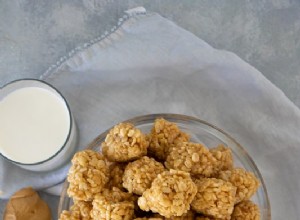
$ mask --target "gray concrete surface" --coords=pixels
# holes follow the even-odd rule
[[[45,71],[61,57],[65,55],[71,50],[98,36],[115,25],[119,17],[123,16],[123,11],[136,6],[143,6],[149,11],[155,11],[172,20],[181,26],[203,39],[216,48],[234,52],[262,72],[267,78],[281,89],[299,108],[300,105],[300,0],[230,0],[226,1],[220,0],[132,0],[16,0],[0,0],[0,86],[11,80],[23,77],[37,77]],[[55,214],[57,205],[57,198],[43,194],[42,196],[50,203],[56,220]],[[6,201],[1,200],[0,205],[0,212],[2,214]]]

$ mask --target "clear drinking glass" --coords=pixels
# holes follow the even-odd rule
[[[0,102],[11,93],[20,89],[32,87],[36,88],[40,88],[49,91],[51,95],[55,95],[56,98],[61,101],[67,110],[67,115],[69,123],[68,127],[68,131],[66,135],[65,142],[61,146],[57,146],[57,151],[51,155],[46,155],[47,159],[33,163],[24,163],[13,159],[6,153],[4,153],[3,147],[2,150],[0,145],[0,154],[8,160],[17,165],[25,169],[36,171],[48,171],[52,170],[61,166],[67,162],[69,162],[70,158],[74,153],[76,145],[77,139],[77,130],[75,122],[69,106],[66,100],[60,92],[55,88],[51,85],[43,81],[34,79],[21,79],[14,81],[10,82],[0,89]],[[38,152],[29,152],[33,154]]]

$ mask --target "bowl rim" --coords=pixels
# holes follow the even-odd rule
[[[271,220],[271,208],[267,189],[263,178],[257,166],[246,150],[230,135],[223,130],[212,124],[208,122],[201,119],[196,118],[196,117],[179,114],[167,113],[156,113],[154,114],[148,114],[134,117],[118,123],[131,123],[137,126],[145,122],[150,120],[154,120],[158,118],[161,118],[181,121],[194,121],[205,125],[216,130],[225,136],[237,146],[243,153],[246,158],[251,164],[254,167],[261,182],[261,186],[263,189],[266,201],[267,210],[266,211],[267,220]],[[104,139],[106,135],[113,126],[103,132],[95,138],[89,143],[85,149],[92,149],[100,145],[102,140]],[[64,197],[67,195],[66,190],[68,183],[67,178],[66,178],[63,185],[62,191],[60,197],[58,209],[58,217],[62,211],[61,209],[63,204]]]
[[[42,80],[33,78],[20,78],[22,79],[18,79],[11,81],[0,87],[0,91],[13,84],[17,84],[23,81],[40,83],[51,89],[53,89],[57,94],[57,95],[61,97],[63,101],[67,108],[70,124],[69,122],[69,126],[68,133],[64,142],[57,152],[46,159],[33,163],[24,163],[13,160],[9,158],[0,152],[0,155],[7,160],[18,165],[25,166],[34,166],[46,163],[55,157],[61,152],[62,152],[69,142],[70,140],[71,133],[74,128],[73,129],[74,126],[71,109],[66,99],[60,91],[52,85]]]

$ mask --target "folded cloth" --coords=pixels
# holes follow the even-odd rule
[[[118,26],[109,34],[93,41],[78,52],[71,52],[70,57],[64,59],[45,74],[41,78],[57,87],[67,99],[75,116],[80,132],[80,140],[79,145],[82,150],[94,137],[120,121],[139,115],[155,113],[176,113],[194,116],[207,121],[221,128],[234,137],[249,153],[255,161],[265,180],[270,198],[273,219],[297,219],[300,214],[300,201],[297,197],[300,193],[300,181],[298,168],[300,167],[300,137],[299,133],[300,123],[300,111],[282,92],[265,78],[261,73],[232,53],[214,49],[202,40],[168,20],[155,13],[141,13],[143,9],[138,9],[139,14],[134,10],[130,12],[130,16],[121,20]],[[0,189],[5,193],[1,195],[7,197],[16,189],[26,185],[31,185],[38,188],[46,187],[55,182],[61,181],[66,174],[66,168],[45,174],[32,174],[1,161],[2,165],[0,169]]]

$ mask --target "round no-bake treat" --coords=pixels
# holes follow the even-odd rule
[[[187,142],[182,142],[175,147],[171,149],[169,154],[166,159],[165,166],[170,169],[174,169],[189,172],[194,175],[198,175],[202,176],[209,177],[213,175],[216,165],[217,161],[206,147],[201,144],[197,143]]]
[[[69,171],[67,179],[70,184],[67,191],[68,195],[75,200],[80,200],[89,201],[93,200],[94,196],[102,191],[107,183],[109,179],[109,169],[104,157],[100,153],[90,150],[85,150],[79,152],[75,154],[72,160],[72,165]]]
[[[216,218],[226,219],[229,218],[233,210],[234,206],[235,199],[236,187],[229,182],[222,180],[214,178],[203,178],[195,181],[198,190],[196,195],[191,205],[193,210],[197,211],[196,212]]]
[[[190,204],[194,198],[197,192],[197,188],[195,184],[192,180],[189,173],[183,171],[173,170],[165,171],[157,176],[151,184],[151,188],[146,190],[143,194],[138,200],[138,204],[141,209],[145,211],[151,211],[159,214],[165,217],[169,218],[173,216],[180,216],[186,213],[190,208]]]
[[[215,175],[219,173],[220,171],[229,170],[233,168],[233,161],[232,152],[230,148],[224,146],[224,145],[220,145],[215,148],[210,149],[210,151],[214,157],[217,161],[215,169]]]
[[[9,200],[5,209],[3,217],[3,220],[41,220],[39,219],[47,220],[51,220],[51,212],[46,202],[41,199],[36,191],[35,191],[30,187],[26,188],[24,188],[14,193]]]
[[[115,162],[116,163],[112,163],[109,167],[110,175],[110,179],[108,183],[108,188],[111,189],[114,187],[116,187],[120,189],[123,189],[123,180],[122,180],[125,168],[127,164],[123,163],[119,163]]]
[[[246,200],[237,204],[234,208],[234,210],[231,217],[231,220],[260,220],[260,214],[259,207],[251,201],[250,200]]]
[[[241,201],[250,199],[256,192],[260,184],[259,180],[256,177],[253,173],[245,170],[241,168],[234,168],[234,169],[226,171],[222,171],[220,172],[218,177],[223,180],[231,182],[233,185],[237,187],[236,198],[235,204]]]
[[[75,200],[69,211],[65,211],[65,209],[61,214],[59,218],[59,220],[92,220],[91,215],[90,217],[90,212],[92,208],[92,206],[91,202],[79,201],[77,201]]]
[[[116,162],[126,162],[134,160],[147,154],[147,150],[149,143],[146,137],[139,129],[135,128],[132,124],[128,123],[120,123],[112,128],[107,135],[104,142],[102,144],[102,151],[104,155],[109,161]]]
[[[151,156],[155,158],[159,161],[165,161],[166,158],[169,152],[169,149],[175,146],[179,143],[189,141],[189,135],[181,131],[176,124],[168,121],[164,119],[160,118],[155,120],[153,127],[149,136],[150,142],[148,153]]]
[[[91,217],[95,220],[104,220],[108,219],[123,220],[129,220],[133,219],[134,215],[134,203],[132,195],[128,193],[123,192],[119,189],[115,187],[111,190],[106,189],[100,194],[96,195],[92,203],[93,207],[91,211]]]
[[[130,193],[134,193],[138,195],[142,195],[145,190],[149,188],[150,188],[152,181],[156,178],[158,174],[162,173],[165,169],[163,165],[152,158],[150,158],[146,156],[143,157],[135,161],[128,164],[125,169],[123,177],[123,187],[127,189]]]

